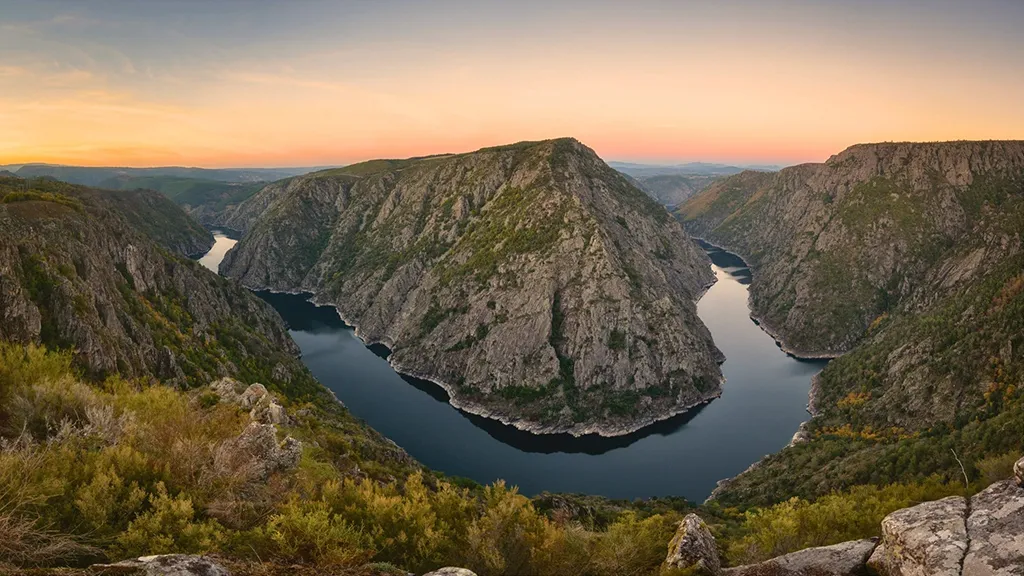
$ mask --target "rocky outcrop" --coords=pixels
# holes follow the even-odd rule
[[[485,149],[474,153],[405,160],[383,160],[302,176],[269,185],[246,202],[227,225],[248,232],[222,263],[221,272],[253,288],[312,292],[318,302],[333,304],[366,342],[386,344],[393,351],[389,359],[399,371],[436,382],[447,390],[454,406],[534,432],[621,435],[715,398],[720,392],[719,354],[693,303],[713,280],[707,258],[667,213],[580,143],[567,139]]]
[[[971,498],[970,514],[967,520],[968,551],[963,561],[962,576],[1024,576],[1024,490],[1014,481],[1008,480],[993,485]]]
[[[91,377],[102,378],[116,373],[126,378],[154,376],[169,384],[194,385],[259,367],[257,373],[277,373],[283,383],[305,371],[296,358],[297,348],[275,310],[240,286],[213,274],[173,251],[186,252],[176,236],[160,232],[183,221],[197,227],[180,209],[154,193],[103,191],[44,180],[31,180],[30,196],[0,203],[0,339],[74,349],[76,363]],[[0,196],[6,194],[0,181]]]
[[[680,523],[674,536],[668,545],[668,552],[665,562],[666,568],[693,570],[695,574],[702,574],[708,576],[717,576],[722,573],[721,564],[716,542],[713,536],[705,523],[698,515],[690,513]]]
[[[756,564],[726,569],[724,572],[725,576],[862,576],[865,572],[865,564],[877,545],[875,539],[864,539],[829,546],[810,548],[791,553]]]
[[[1014,475],[1015,480],[1018,485],[1024,487],[1024,457],[1015,462],[1013,469]]]
[[[963,559],[968,547],[968,537],[966,525],[968,505],[964,497],[950,497],[897,511],[887,516],[882,523],[882,540],[868,562],[869,566],[884,576],[956,576],[960,574]]]
[[[211,390],[218,395],[222,402],[236,403],[244,410],[249,410],[251,420],[262,423],[278,425],[289,424],[290,420],[283,406],[274,394],[270,393],[265,386],[259,383],[255,383],[246,387],[244,384],[232,378],[222,378],[210,384]]]
[[[302,443],[289,436],[279,443],[277,439],[277,429],[274,425],[257,422],[251,422],[234,442],[232,448],[249,459],[255,476],[264,479],[276,472],[286,472],[296,468],[301,458],[302,452]]]
[[[210,558],[202,556],[175,554],[142,557],[113,564],[97,565],[90,567],[89,573],[103,576],[230,576],[230,572],[225,568]]]
[[[881,525],[881,540],[867,539],[802,550],[754,564],[729,568],[722,571],[725,576],[863,576],[867,574],[882,576],[1024,576],[1024,488],[1016,477],[993,484],[970,499],[954,496],[895,511],[884,518]],[[690,514],[681,525],[669,548],[668,567],[713,566],[717,559],[717,549],[713,538],[696,516]],[[715,551],[714,560],[703,560],[710,557],[710,551]]]

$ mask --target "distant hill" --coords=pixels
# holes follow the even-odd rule
[[[755,166],[738,166],[701,162],[694,162],[671,165],[662,165],[620,162],[608,162],[609,166],[626,175],[639,187],[660,203],[670,208],[678,206],[722,178],[750,170],[769,172],[779,170],[778,166],[763,165]]]
[[[0,170],[0,177],[12,177],[16,178],[17,176],[15,173],[5,169],[6,170]]]
[[[112,167],[90,167],[44,164],[26,164],[17,169],[16,174],[22,177],[48,176],[66,182],[91,186],[99,186],[105,181],[117,178],[160,177],[188,178],[224,182],[240,183],[273,181],[298,175],[321,169],[321,167],[271,168],[245,168],[213,169],[176,166],[144,168]]]
[[[739,173],[744,170],[777,171],[781,167],[774,165],[731,165],[712,163],[696,162],[668,165],[648,164],[610,161],[608,165],[617,170],[635,178],[663,175],[691,175],[726,176]]]
[[[142,189],[153,190],[161,193],[183,208],[203,225],[214,226],[218,224],[216,216],[228,208],[241,203],[269,182],[296,176],[323,169],[318,167],[215,169],[180,167],[127,168],[121,167],[87,167],[44,164],[29,164],[18,167],[16,175],[25,178],[45,178],[76,184],[116,190],[129,190]]]

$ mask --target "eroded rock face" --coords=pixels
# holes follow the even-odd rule
[[[107,565],[95,565],[90,568],[91,572],[103,575],[124,575],[133,574],[141,576],[231,576],[229,571],[209,558],[201,556],[174,554],[168,555],[148,556]]]
[[[882,541],[869,560],[867,565],[883,576],[959,576],[963,558],[968,549],[968,537],[966,523],[968,508],[966,499],[954,496],[897,511],[885,517],[882,523]]]
[[[1016,482],[1019,486],[1024,487],[1024,458],[1022,458],[1016,462],[1015,462],[1013,470],[1014,470],[1014,477]]]
[[[698,515],[690,513],[681,521],[673,538],[669,543],[668,552],[665,562],[666,567],[682,569],[695,569],[700,573],[716,576],[722,573],[721,564],[715,539],[705,523]]]
[[[238,372],[236,362],[251,361],[285,364],[299,370],[297,350],[278,314],[268,305],[235,283],[216,276],[182,256],[188,251],[208,245],[208,234],[177,207],[157,193],[113,192],[53,183],[64,202],[28,201],[0,204],[0,339],[20,343],[36,343],[73,350],[75,364],[92,379],[118,374],[126,378],[156,377],[166,384],[192,386]],[[47,193],[47,181],[33,182],[34,192]]]
[[[725,569],[724,574],[728,576],[863,576],[866,562],[876,548],[876,539],[865,539],[821,547],[811,548],[788,554],[757,564]]]
[[[373,162],[303,176],[267,186],[238,209],[235,227],[249,231],[224,260],[220,271],[250,287],[314,293],[320,302],[332,303],[363,340],[387,344],[393,352],[389,360],[400,372],[435,381],[447,390],[454,406],[537,433],[623,435],[720,395],[722,357],[696,313],[695,300],[713,280],[708,259],[666,211],[576,140],[566,139],[487,149],[473,153],[425,159]]]
[[[963,563],[963,576],[1024,576],[1024,490],[1011,479],[995,484],[971,498],[970,514],[967,521],[967,532],[969,539],[969,548]]]
[[[1024,140],[965,142],[860,144],[851,147],[822,163],[793,166],[774,173],[746,172],[717,182],[682,206],[679,213],[692,233],[741,255],[754,271],[749,297],[754,315],[795,354],[833,356],[850,350],[864,335],[873,320],[886,311],[925,304],[983,274],[1000,258],[1022,251],[1021,238],[990,215],[1014,209],[994,202],[991,214],[977,208],[978,198],[995,190],[994,198],[1017,195],[1024,168]]]

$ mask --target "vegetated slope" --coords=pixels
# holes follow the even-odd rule
[[[537,432],[623,434],[718,395],[720,354],[696,314],[694,301],[713,280],[706,258],[668,213],[577,141],[565,139],[485,149],[474,153],[405,160],[382,160],[295,178],[266,187],[239,208],[226,225],[248,232],[226,258],[220,270],[250,287],[308,291],[335,305],[364,339],[392,347],[391,362],[401,371],[443,383],[457,406]]]
[[[994,261],[1019,249],[1012,230],[1003,229],[1001,199],[1015,190],[1024,166],[1024,142],[953,142],[924,144],[883,144],[854,146],[821,164],[808,164],[785,169],[775,175],[746,173],[722,181],[678,209],[688,231],[741,254],[756,271],[750,298],[755,315],[787,346],[799,355],[835,355],[850,350],[879,315],[899,308],[922,309],[964,281],[990,268]]]
[[[978,475],[978,463],[991,455],[1024,448],[1024,415],[1019,394],[1024,382],[1021,351],[1024,346],[1024,250],[1024,142],[955,142],[930,144],[856,145],[822,165],[801,165],[768,177],[750,177],[746,183],[726,179],[679,210],[690,230],[747,258],[754,268],[751,300],[753,311],[791,348],[802,354],[850,352],[830,363],[814,382],[812,408],[818,415],[807,425],[810,441],[782,451],[730,484],[719,496],[728,502],[765,503],[797,495],[814,496],[844,485],[887,482],[939,473],[951,477],[962,473],[953,451],[959,455],[969,475]]]
[[[99,187],[119,190],[146,189],[158,191],[180,206],[196,220],[207,226],[213,227],[223,225],[223,215],[246,200],[267,184],[263,182],[227,182],[205,179],[171,176],[136,176],[122,175],[99,182]]]
[[[657,201],[671,208],[678,206],[709,186],[721,177],[695,174],[659,174],[654,176],[638,176],[634,178],[637,182],[639,187]]]
[[[153,375],[173,384],[205,383],[218,376],[234,375],[257,379],[285,381],[304,370],[294,357],[296,350],[275,310],[236,284],[209,273],[197,263],[182,257],[202,243],[207,247],[213,242],[208,233],[170,202],[152,191],[117,192],[91,189],[48,180],[31,179],[26,193],[20,180],[0,180],[0,335],[1,339],[24,343],[34,342],[57,348],[74,348],[77,365],[92,378],[116,374],[126,377]],[[181,235],[191,230],[193,242],[183,242]]]

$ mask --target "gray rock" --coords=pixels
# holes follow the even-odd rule
[[[717,576],[722,573],[716,542],[705,523],[698,515],[690,513],[680,523],[674,536],[669,544],[665,565],[670,568],[686,569],[693,568],[713,576]]]
[[[91,572],[101,575],[126,575],[133,574],[141,576],[230,576],[230,572],[226,569],[207,557],[191,555],[172,554],[168,555],[147,556],[106,565],[94,565],[89,568]]]
[[[963,563],[963,576],[1024,576],[1024,490],[1010,479],[993,485],[971,498],[971,510],[967,522],[967,528],[970,545]]]
[[[266,387],[258,383],[254,383],[249,386],[240,396],[238,401],[242,409],[249,410],[255,407],[268,393]]]
[[[1024,457],[1015,462],[1013,469],[1016,482],[1019,486],[1024,487]]]
[[[828,546],[811,548],[784,555],[761,563],[731,568],[724,570],[725,576],[859,576],[864,573],[866,563],[876,546],[876,539],[865,539]]]
[[[274,425],[251,422],[234,442],[234,448],[246,455],[252,460],[258,476],[265,478],[274,472],[292,470],[298,465],[302,452],[302,446],[301,442],[289,436],[283,442],[279,443],[276,436],[277,429]]]
[[[968,548],[966,521],[968,507],[965,498],[954,496],[904,509],[889,514],[882,521],[882,542],[869,559],[868,566],[883,576],[959,576],[962,561]]]
[[[476,576],[476,574],[468,569],[455,567],[445,567],[425,574],[424,576]]]
[[[264,397],[257,401],[250,411],[250,416],[252,420],[263,423],[268,424],[282,425],[291,423],[284,408],[276,398],[267,393]]]
[[[238,402],[239,396],[239,391],[244,388],[244,384],[233,378],[225,377],[212,382],[210,385],[211,390],[219,396],[222,402]]]

